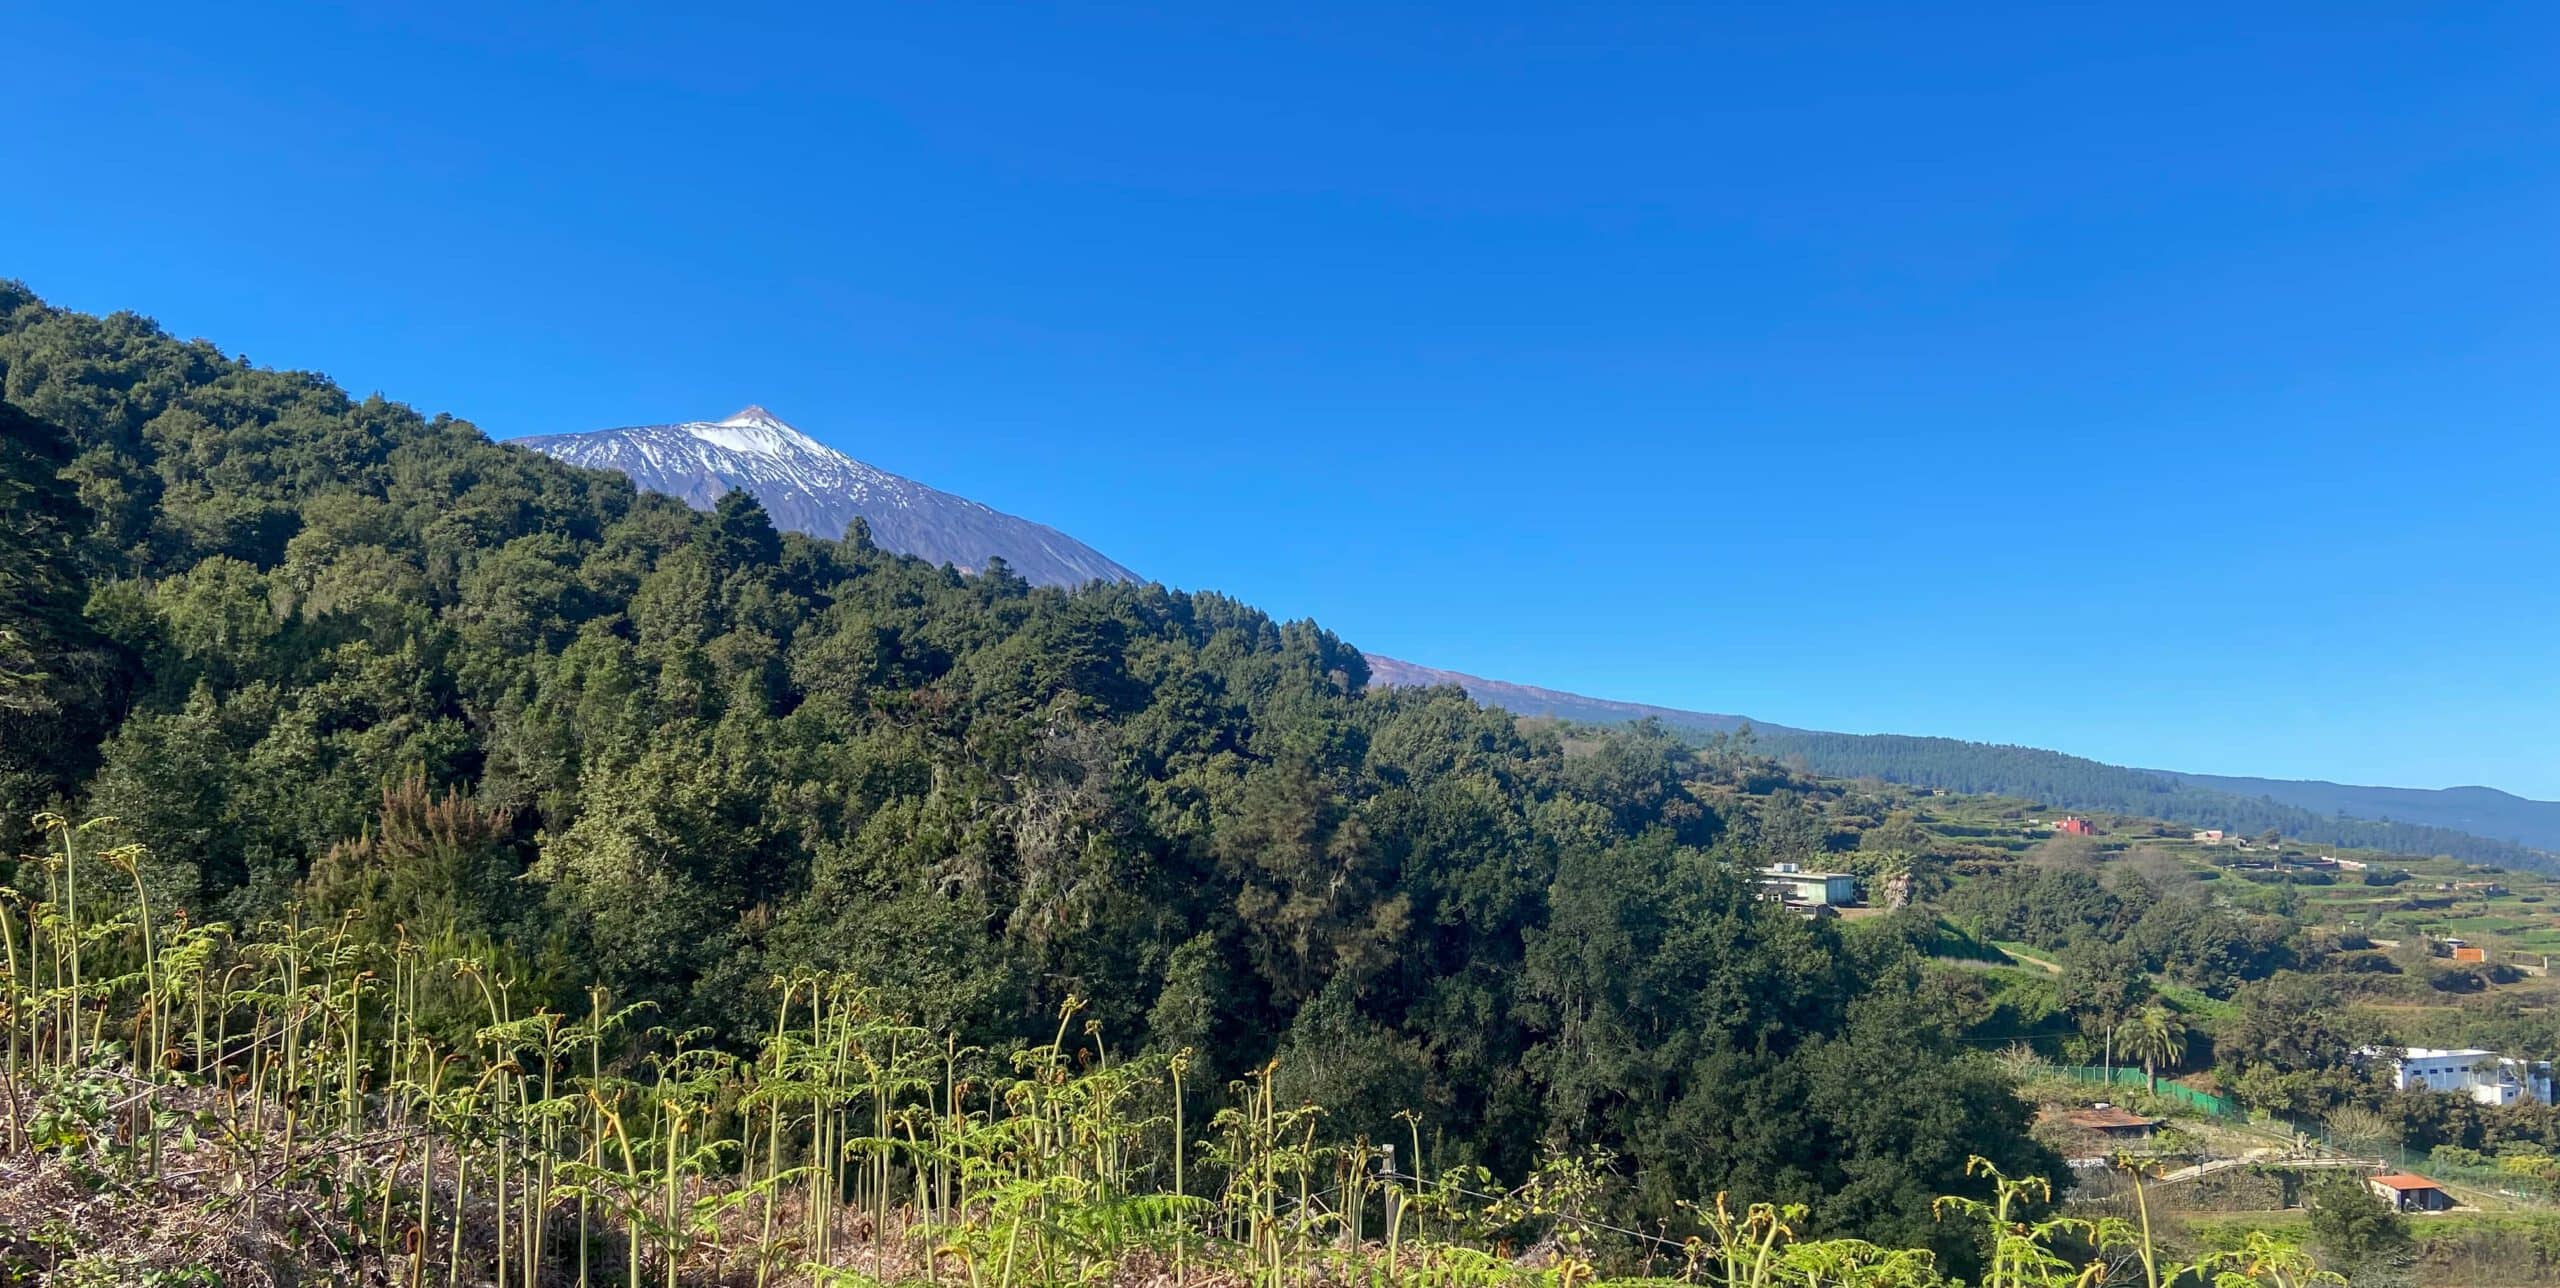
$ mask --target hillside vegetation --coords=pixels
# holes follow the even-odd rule
[[[1270,1064],[1233,1083],[1198,1117],[1194,1051],[1118,1056],[1076,997],[1059,1006],[1051,1035],[989,1068],[980,1050],[877,1010],[862,980],[824,973],[773,980],[770,1019],[754,1042],[732,1051],[592,991],[581,1014],[519,1005],[519,981],[444,943],[369,942],[353,914],[333,924],[268,923],[245,935],[154,910],[139,848],[96,849],[106,826],[41,815],[46,851],[27,860],[41,888],[0,905],[8,973],[0,986],[0,1283],[196,1285],[263,1283],[716,1284],[1218,1285],[1306,1283],[1579,1288],[1605,1276],[1758,1288],[1926,1288],[1953,1283],[1932,1251],[1799,1236],[1805,1209],[1704,1198],[1686,1208],[1680,1237],[1611,1223],[1620,1180],[1608,1150],[1558,1145],[1525,1180],[1503,1185],[1482,1168],[1431,1164],[1440,1145],[1409,1115],[1401,1142],[1334,1138],[1317,1106],[1284,1098]],[[1943,1199],[1931,1211],[1988,1288],[2062,1288],[2138,1265],[2149,1282],[2281,1287],[2331,1281],[2291,1240],[2260,1233],[2181,1262],[2164,1254],[2144,1221],[2046,1216],[2051,1190],[1974,1158],[1964,1170],[1988,1195]]]
[[[2186,784],[2247,797],[2264,798],[2324,815],[2341,814],[2452,829],[2477,835],[2510,840],[2542,850],[2560,849],[2560,802],[2533,800],[2492,788],[2472,786],[2437,789],[2418,789],[2349,785],[2330,782],[2239,777],[2160,771]]]
[[[1650,721],[1694,739],[1717,740],[1748,732],[1758,750],[1794,761],[1812,773],[1839,778],[1869,778],[1954,792],[2022,797],[2060,810],[2109,811],[2249,834],[2270,830],[2307,843],[2560,869],[2542,850],[2560,844],[2560,803],[2531,801],[2483,788],[2426,791],[2278,780],[2226,778],[2128,768],[2043,749],[1924,736],[1824,732],[1756,722],[1745,717],[1607,700],[1439,670],[1371,655],[1373,681],[1383,685],[1457,685],[1479,701],[1528,716],[1605,725]]]
[[[2270,798],[2200,786],[2171,775],[2121,767],[2052,751],[1932,737],[1754,730],[1755,741],[1767,754],[1799,759],[1817,773],[1841,777],[1869,777],[1963,793],[2025,797],[2059,809],[2115,812],[2249,834],[2270,830],[2307,843],[2413,854],[2429,854],[2552,870],[2560,863],[2515,842],[2445,827],[2317,812]]]
[[[1424,1140],[1434,1160],[1518,1181],[1566,1148],[1617,1159],[1607,1213],[1642,1229],[1693,1230],[1709,1196],[1807,1205],[1800,1228],[1973,1257],[1972,1237],[1932,1218],[1938,1194],[1991,1195],[1971,1156],[2018,1176],[2053,1172],[2004,1076],[1918,998],[1919,933],[1808,923],[1759,898],[1748,869],[1806,846],[1798,781],[1761,763],[1713,762],[1659,732],[1529,729],[1450,690],[1364,693],[1360,654],[1312,623],[1281,623],[1230,599],[1142,585],[1036,590],[999,568],[970,578],[867,547],[781,534],[743,494],[706,513],[487,439],[471,426],[173,339],[139,316],[87,317],[0,287],[0,397],[17,407],[0,476],[38,503],[10,510],[13,595],[0,802],[7,852],[46,852],[25,821],[42,809],[111,819],[94,841],[129,862],[131,880],[86,882],[93,916],[164,914],[227,928],[253,963],[314,928],[345,927],[328,954],[427,950],[416,979],[461,960],[518,1016],[647,1005],[648,1023],[727,1060],[757,1059],[800,979],[841,981],[871,1014],[929,1032],[978,1088],[1056,1037],[1062,1012],[1128,1060],[1187,1058],[1193,1088],[1268,1081],[1276,1104],[1319,1106],[1318,1141]],[[18,988],[58,989],[98,1033],[128,1031],[103,978],[69,982],[17,961]],[[289,1120],[322,1091],[260,1066],[300,1040],[270,1025],[241,1069]],[[673,1038],[604,1050],[605,1076],[666,1078]],[[488,1018],[450,1004],[421,1020],[448,1052],[470,1052]],[[376,1098],[410,1067],[362,1061],[336,1093]],[[41,863],[8,875],[20,918],[36,918]],[[346,1038],[383,1021],[360,996],[342,1034]],[[634,1149],[691,1149],[669,1134]]]

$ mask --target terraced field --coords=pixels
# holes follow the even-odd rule
[[[2434,857],[2405,856],[2327,847],[2206,845],[2192,840],[2188,830],[2154,820],[2102,814],[2089,817],[2099,830],[2084,843],[2100,862],[2132,858],[2173,861],[2199,880],[2243,880],[2298,903],[2297,915],[2309,922],[2361,929],[2386,939],[2412,935],[2459,938],[2489,948],[2491,955],[2560,953],[2560,883],[2543,876]],[[1996,856],[2019,857],[2057,841],[2052,814],[2029,802],[1984,797],[1914,796],[1907,801],[1929,831],[1950,843]],[[2300,865],[2325,857],[2365,865],[2364,869],[2315,870]],[[2367,885],[2367,873],[2406,873],[2406,879],[2391,885]],[[2244,866],[2284,864],[2280,871]]]

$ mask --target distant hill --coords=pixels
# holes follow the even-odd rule
[[[2534,800],[2484,786],[2423,789],[2349,785],[2317,780],[2287,780],[2155,771],[2188,784],[2254,798],[2265,798],[2318,813],[2347,815],[2429,825],[2519,842],[2539,849],[2560,850],[2560,802]]]
[[[1961,792],[2021,796],[2064,809],[2118,812],[2250,834],[2272,829],[2303,842],[2413,854],[2440,854],[2468,860],[2549,870],[2554,862],[2516,841],[2438,825],[2320,811],[2286,802],[2185,781],[2184,776],[2112,765],[2051,750],[1934,737],[1779,731],[1758,736],[1761,749],[1782,758],[1799,758],[1819,774],[1849,777],[1870,777]]]
[[[1828,776],[1873,778],[1957,792],[2019,796],[2061,809],[2116,812],[2253,834],[2271,829],[2305,842],[2550,869],[2555,861],[2529,847],[2560,843],[2560,804],[2532,801],[2483,788],[2438,792],[2205,776],[2122,767],[2049,750],[1925,736],[1833,733],[1769,724],[1738,716],[1622,702],[1465,675],[1370,655],[1373,685],[1456,684],[1480,701],[1521,713],[1609,724],[1653,717],[1669,727],[1703,735],[1735,732],[1748,725],[1760,749]],[[2514,820],[2527,820],[2534,828],[2519,832]],[[2479,801],[2468,794],[2485,793],[2497,801]]]
[[[732,488],[751,492],[780,528],[837,540],[860,519],[879,548],[974,572],[996,557],[1032,584],[1072,586],[1094,581],[1139,581],[1133,572],[1061,532],[868,465],[818,442],[757,405],[723,419],[517,438],[514,443],[579,466],[620,471],[641,488],[677,497],[697,509],[707,509]]]

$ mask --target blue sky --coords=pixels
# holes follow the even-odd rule
[[[498,437],[717,415],[757,401],[864,460],[1059,526],[1145,573],[1322,621],[1368,649],[1499,678],[1818,727],[2013,740],[2148,766],[2558,795],[2553,411],[2560,367],[2560,112],[2547,7],[1976,7],[1956,18],[1895,6],[813,6],[801,13],[740,4],[676,7],[16,6],[1,105],[0,269],[64,306],[148,312],[177,332],[475,421]]]

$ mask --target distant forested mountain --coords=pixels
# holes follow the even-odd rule
[[[1866,777],[1951,791],[2024,797],[2062,809],[2118,812],[2252,834],[2272,829],[2303,842],[2542,867],[2553,865],[2530,846],[2560,842],[2560,804],[2531,801],[2481,789],[2423,792],[2253,779],[2222,779],[2121,767],[2054,751],[1926,736],[1830,733],[1753,722],[1744,717],[1598,699],[1555,690],[1491,680],[1367,655],[1373,684],[1455,685],[1483,702],[1522,714],[1606,724],[1648,719],[1691,734],[1720,735],[1749,728],[1758,750],[1798,761],[1814,773],[1837,777]],[[2485,803],[2467,795],[2478,791],[2499,799]],[[2455,820],[2478,819],[2478,828]]]
[[[2438,826],[2321,813],[2277,800],[2197,785],[2168,774],[2116,766],[2048,750],[1923,736],[1838,734],[1788,730],[1754,735],[1761,751],[1784,758],[1799,758],[1817,773],[1924,785],[1952,791],[2020,796],[2064,809],[2111,811],[2251,834],[2272,829],[2303,842],[2416,854],[2440,854],[2477,861],[2549,868],[2551,861],[2514,842]]]
[[[2484,786],[2425,789],[2349,785],[2317,780],[2288,780],[2156,771],[2189,785],[2254,798],[2264,798],[2319,814],[2395,820],[2515,841],[2538,849],[2560,850],[2560,802],[2534,800]]]

